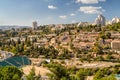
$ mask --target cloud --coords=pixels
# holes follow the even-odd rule
[[[72,23],[76,23],[76,21],[74,20],[72,20]]]
[[[61,16],[59,16],[59,18],[64,19],[66,19],[68,17],[65,15]]]
[[[53,0],[43,0],[46,2],[55,1]]]
[[[56,9],[58,8],[52,5],[48,5],[48,8],[51,9]]]
[[[102,7],[98,7],[90,6],[83,6],[81,7],[80,7],[79,11],[83,12],[87,14],[103,14],[101,13],[105,11],[106,10],[102,9]]]
[[[71,13],[70,16],[75,16],[77,14]]]
[[[95,4],[100,2],[98,1],[104,1],[105,2],[107,0],[76,0],[76,3],[89,4]]]
[[[105,2],[107,0],[98,0],[101,1]]]

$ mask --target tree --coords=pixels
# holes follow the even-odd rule
[[[112,58],[114,57],[110,54],[108,54],[106,58],[108,60],[114,59]]]
[[[104,60],[103,56],[97,56],[97,60],[99,61],[103,61]]]
[[[102,31],[99,35],[100,38],[105,39],[106,37],[105,33],[103,32]]]
[[[80,69],[76,74],[76,80],[85,80],[85,78],[87,75],[87,71],[84,69]]]
[[[49,66],[48,66],[50,71],[53,73],[48,74],[50,80],[70,80],[70,76],[66,68],[63,66],[59,64],[55,64],[51,63],[53,64],[49,64]]]
[[[12,53],[17,54],[18,53],[16,47],[12,47],[11,52],[14,52]]]
[[[106,76],[110,75],[110,71],[109,68],[104,68],[104,69],[99,70],[96,73],[94,77],[94,80],[104,80],[103,78],[106,78]],[[109,79],[105,79],[105,80],[109,80]],[[110,80],[111,80],[111,79]]]
[[[111,33],[109,32],[107,33],[106,34],[106,38],[110,39],[111,37]]]
[[[0,80],[20,80],[23,74],[18,68],[10,66],[5,66],[7,67],[0,67]]]
[[[29,74],[26,76],[27,80],[40,80],[41,78],[40,72],[37,76],[35,73],[35,67],[33,66]]]
[[[27,76],[27,80],[35,80],[35,68],[33,66],[30,72]]]
[[[94,46],[93,49],[94,52],[98,54],[102,54],[103,52],[101,47],[99,46]]]

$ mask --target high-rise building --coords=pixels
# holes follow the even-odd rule
[[[34,21],[33,24],[33,29],[36,30],[38,26],[36,21]]]
[[[114,18],[113,18],[111,23],[113,24],[116,23],[120,22],[120,18],[116,18],[118,17]]]
[[[95,19],[95,24],[98,25],[105,26],[105,21],[106,21],[104,16],[100,14],[101,15],[97,15],[99,16]]]

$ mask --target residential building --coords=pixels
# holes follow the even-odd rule
[[[10,57],[14,56],[14,54],[10,52],[4,51],[0,51],[0,61],[1,61]]]
[[[120,40],[115,40],[111,42],[111,48],[114,50],[120,50]]]
[[[85,22],[82,22],[78,23],[77,27],[82,26],[86,26],[91,25],[91,23]]]

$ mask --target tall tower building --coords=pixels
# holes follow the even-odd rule
[[[103,26],[105,26],[105,21],[106,21],[104,16],[100,14],[100,16],[99,14],[95,21],[95,24]]]
[[[36,21],[34,21],[33,24],[33,29],[36,30],[38,26]]]
[[[120,22],[120,18],[114,17],[116,18],[113,18],[111,23],[113,24],[116,23]]]

